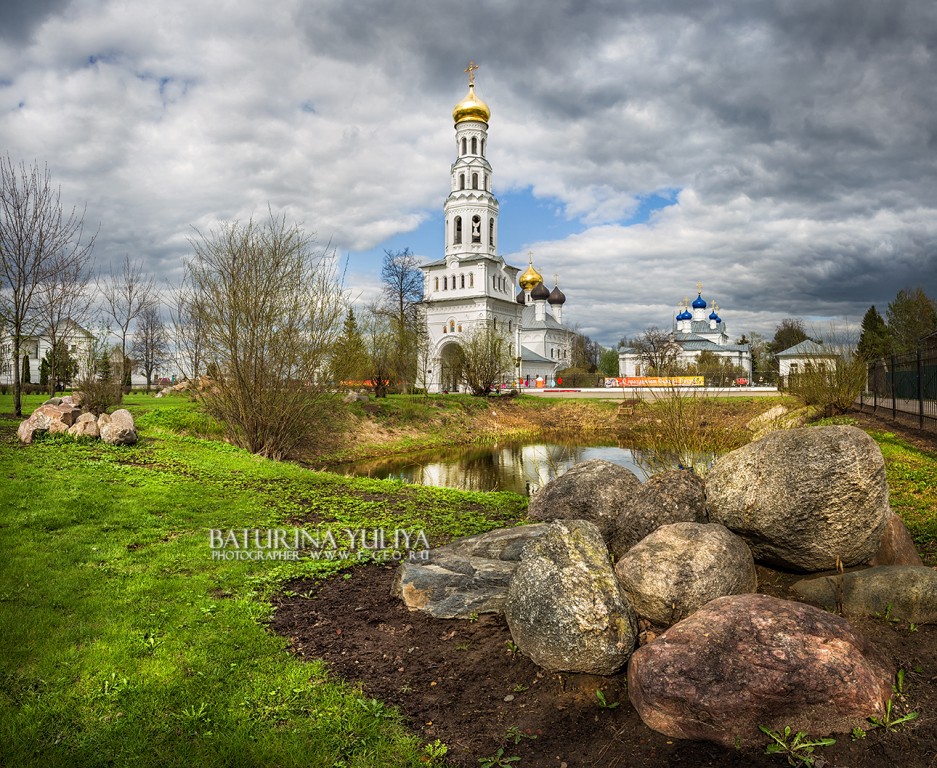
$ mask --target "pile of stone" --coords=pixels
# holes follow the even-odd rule
[[[896,672],[840,615],[889,615],[916,623],[937,622],[937,571],[924,567],[902,522],[890,509],[882,453],[867,433],[849,426],[778,430],[716,461],[705,482],[690,472],[677,470],[656,475],[643,484],[628,470],[605,461],[583,462],[547,485],[531,499],[528,515],[539,523],[463,539],[432,551],[429,560],[404,563],[396,574],[395,591],[409,608],[443,618],[466,618],[482,612],[503,613],[517,647],[545,670],[609,675],[627,671],[630,699],[647,725],[675,738],[704,739],[727,745],[764,743],[758,726],[802,730],[816,736],[848,731],[883,713]],[[836,574],[805,579],[794,587],[798,602],[757,594],[756,564],[808,574],[832,571]]]
[[[100,439],[111,445],[131,445],[137,443],[137,435],[132,415],[125,409],[120,409],[111,414],[104,413],[97,416],[89,411],[82,411],[80,393],[73,396],[55,397],[47,400],[19,425],[17,435],[22,444],[32,444],[36,433],[67,433],[76,438]]]

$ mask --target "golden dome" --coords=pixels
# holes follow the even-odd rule
[[[470,83],[468,92],[465,98],[454,107],[453,114],[453,119],[456,124],[465,121],[473,120],[485,122],[489,122],[490,114],[490,110],[486,103],[476,96],[474,90],[474,83]]]
[[[520,276],[519,281],[520,286],[526,291],[532,290],[537,284],[542,283],[542,275],[532,266],[532,258],[530,261],[528,269]]]

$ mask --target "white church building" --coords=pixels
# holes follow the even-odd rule
[[[479,326],[489,324],[512,339],[515,369],[504,372],[505,381],[523,386],[552,385],[557,371],[569,366],[573,333],[561,322],[566,298],[556,283],[552,291],[546,288],[531,259],[526,272],[508,264],[498,254],[498,201],[492,193],[492,169],[486,157],[490,109],[474,92],[474,70],[478,68],[472,62],[467,69],[470,84],[466,97],[454,107],[456,158],[450,170],[450,193],[445,202],[445,257],[421,266],[424,276],[423,305],[429,349],[420,367],[422,384],[428,392],[460,391],[464,388],[459,378],[460,340]]]
[[[679,311],[673,320],[670,341],[674,345],[675,361],[681,368],[696,363],[701,352],[707,351],[741,369],[750,381],[753,367],[750,345],[731,343],[726,325],[718,313],[719,307],[714,303],[710,306],[701,294],[702,286],[698,284],[698,297],[690,304],[687,299],[678,307]],[[619,357],[620,376],[625,377],[639,377],[648,375],[648,371],[638,352],[631,348],[621,350]]]

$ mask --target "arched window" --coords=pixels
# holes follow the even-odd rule
[[[478,174],[473,172],[472,177],[472,189],[478,189]]]
[[[551,359],[555,358],[554,357],[554,351],[552,347],[550,350]]]
[[[460,322],[457,327],[458,332],[461,333],[462,331],[462,326]]]
[[[486,190],[486,192],[488,188],[487,183],[487,173],[483,171],[482,178],[482,189]]]
[[[469,277],[469,287],[472,288],[474,287],[474,274],[470,272]]]
[[[443,281],[443,290],[447,290],[448,280],[447,276],[444,276]]]
[[[481,243],[481,220],[479,215],[474,215],[472,218],[472,243]]]
[[[464,136],[461,140],[461,155],[465,155],[467,151],[467,146],[466,139]]]
[[[509,332],[512,332],[512,322],[513,321],[509,320],[508,329]]]
[[[457,216],[455,219],[454,235],[453,242],[455,244],[462,244],[462,221],[461,216]]]
[[[455,321],[450,319],[450,323],[449,328],[450,332],[455,332]]]
[[[484,137],[481,141],[481,155],[484,156],[485,152],[485,141]]]
[[[463,273],[461,276],[460,274],[460,288],[465,288],[465,277]]]
[[[460,173],[459,178],[460,190],[464,190],[465,188],[465,173]]]
[[[434,288],[437,292],[439,289],[439,280],[437,276],[435,279],[435,288]]]
[[[472,151],[471,149],[473,155],[478,153],[477,152],[478,146],[476,137],[472,137],[471,143],[472,149]]]
[[[489,247],[495,248],[494,225],[494,217],[489,220]]]

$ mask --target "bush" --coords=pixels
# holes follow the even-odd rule
[[[102,379],[95,376],[91,376],[77,383],[77,388],[81,397],[80,402],[82,408],[97,415],[104,413],[110,408],[120,402],[120,387],[118,382],[112,379]]]

